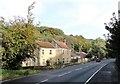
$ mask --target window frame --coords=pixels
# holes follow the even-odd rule
[[[52,54],[52,50],[50,50],[49,54],[51,55]]]

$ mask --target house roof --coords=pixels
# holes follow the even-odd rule
[[[50,48],[54,48],[54,46],[48,42],[40,41],[35,42],[37,43],[37,45],[41,46],[39,47]]]
[[[68,49],[69,48],[66,44],[66,43],[60,41],[56,41],[54,38],[53,40],[56,44],[62,48],[64,48]]]
[[[77,52],[75,53],[81,57],[86,57],[87,53],[83,52]]]

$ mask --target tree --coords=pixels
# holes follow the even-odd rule
[[[33,23],[33,20],[31,11],[34,7],[35,2],[32,3],[34,4],[31,4],[28,8],[27,23],[26,23],[25,19],[20,17],[14,18],[16,20],[12,20],[9,22],[8,23],[3,20],[2,18],[1,22],[2,20],[2,26],[1,31],[3,35],[2,36],[3,40],[2,41],[2,47],[4,48],[5,52],[3,52],[2,59],[2,66],[3,64],[2,68],[9,69],[20,69],[21,67],[22,61],[26,59],[25,58],[33,57],[34,55],[34,50],[36,46],[35,43],[36,40],[40,39],[39,33],[32,23]]]
[[[116,58],[116,63],[120,69],[120,22],[116,17],[115,13],[113,13],[113,17],[109,20],[111,20],[107,25],[105,22],[105,29],[109,31],[108,37],[107,40],[107,44],[106,44],[109,51],[108,53],[112,53]]]
[[[106,52],[105,48],[106,50],[105,45],[105,40],[101,39],[102,38],[98,38],[94,40],[89,40],[90,44],[89,42],[89,46],[87,52],[88,50],[87,54],[88,53],[87,57],[92,57],[92,55],[98,56],[102,58],[106,57]],[[91,42],[90,43],[90,41],[91,41]],[[88,44],[88,43],[87,42],[87,44]]]
[[[42,36],[42,40],[47,41],[49,41],[53,38],[57,40],[63,40],[65,36],[64,32],[60,29],[56,28],[49,27],[45,26],[39,26],[41,27],[37,27],[37,28],[39,32]]]
[[[101,39],[102,38],[98,38],[94,41],[94,45],[97,51],[97,55],[101,57],[102,58],[104,58],[106,56],[105,45],[105,40]]]

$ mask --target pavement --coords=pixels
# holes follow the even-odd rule
[[[120,72],[117,67],[115,63],[116,62],[111,62],[108,64],[99,71],[89,82],[89,84],[103,84],[107,83],[110,84],[120,84]]]

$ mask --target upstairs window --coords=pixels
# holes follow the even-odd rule
[[[65,60],[63,57],[63,64]]]
[[[52,54],[52,50],[51,49],[49,54]]]
[[[44,54],[44,50],[42,50],[42,54]]]
[[[64,55],[64,51],[63,49],[63,53]]]

